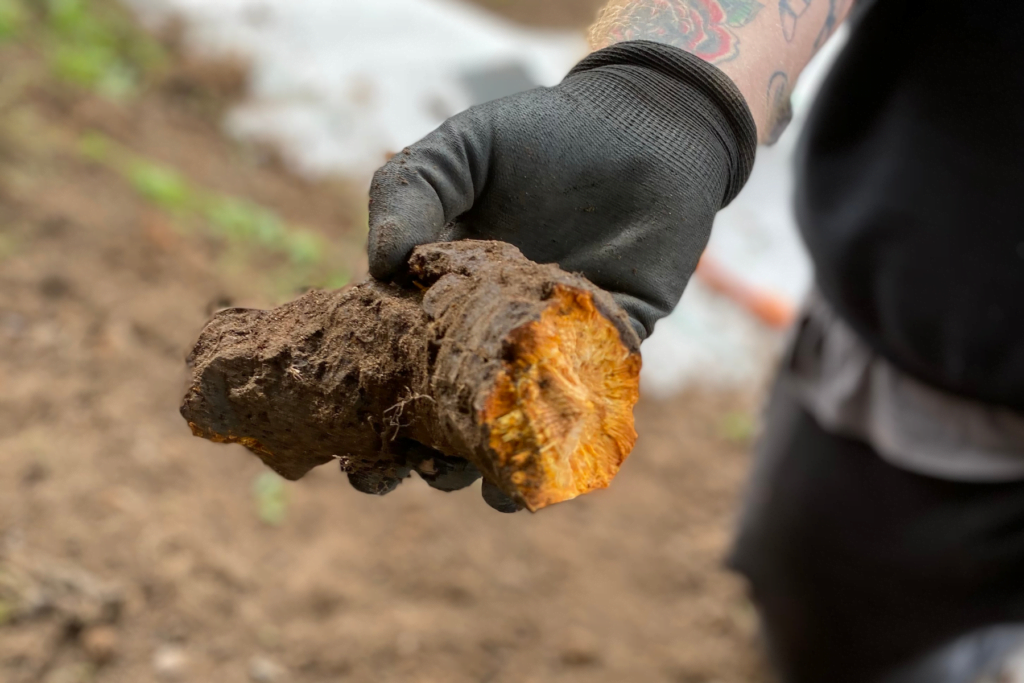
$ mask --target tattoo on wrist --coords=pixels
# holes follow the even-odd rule
[[[829,10],[825,22],[816,39],[814,45],[815,50],[820,48],[834,32],[838,26],[840,17],[844,16],[849,7],[852,3],[852,0],[829,0]]]
[[[785,39],[790,43],[794,39],[799,18],[807,11],[811,4],[812,0],[780,0],[779,7],[780,21]]]
[[[786,42],[792,42],[796,34],[798,21],[811,5],[814,0],[780,0],[779,8],[781,25]],[[841,18],[849,8],[853,0],[828,0],[829,8],[825,21],[815,40],[814,49],[819,49],[835,31]]]
[[[613,0],[601,13],[590,33],[590,41],[593,48],[598,49],[616,43],[631,40],[650,40],[675,46],[692,53],[712,63],[718,63],[734,59],[739,53],[739,40],[733,29],[748,25],[765,5],[755,0]]]
[[[770,145],[775,143],[785,130],[792,118],[793,113],[791,105],[789,76],[783,71],[776,71],[770,78],[767,90],[767,100],[769,116],[768,123],[768,131],[765,143]]]

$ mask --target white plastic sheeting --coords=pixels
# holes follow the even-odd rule
[[[491,99],[529,87],[554,84],[588,51],[582,34],[521,29],[475,7],[448,0],[128,0],[146,17],[156,21],[175,13],[187,19],[189,45],[202,52],[240,55],[252,63],[251,100],[232,114],[227,124],[234,133],[278,143],[291,163],[302,172],[367,174],[382,163],[384,156],[420,138],[450,116],[483,99]]]
[[[587,50],[582,34],[524,29],[457,0],[129,0],[145,18],[157,21],[175,14],[187,20],[189,46],[200,53],[236,54],[247,59],[253,67],[249,100],[231,113],[226,125],[233,134],[276,144],[297,171],[313,174],[341,173],[366,177],[391,153],[420,138],[449,116],[473,104],[537,85],[554,85]],[[708,252],[720,265],[743,281],[798,303],[809,284],[811,271],[795,231],[790,209],[792,148],[812,91],[830,57],[824,56],[803,80],[795,100],[796,120],[777,146],[762,149],[748,188],[718,218]],[[764,378],[779,347],[781,334],[767,329],[727,299],[706,289],[695,277],[676,312],[661,322],[644,347],[644,388],[649,393],[668,393],[693,382],[740,386]]]

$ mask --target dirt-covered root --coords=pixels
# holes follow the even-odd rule
[[[611,297],[582,277],[529,261],[513,246],[498,242],[463,241],[419,247],[410,261],[411,282],[406,286],[371,281],[337,292],[315,291],[271,311],[233,309],[221,312],[204,329],[190,357],[192,380],[180,411],[196,435],[218,442],[242,443],[285,478],[298,479],[314,467],[337,458],[352,478],[385,482],[406,476],[410,468],[409,444],[421,444],[449,456],[466,458],[518,504],[534,511],[608,485],[634,446],[633,408],[637,400],[640,364],[639,341],[627,318]]]

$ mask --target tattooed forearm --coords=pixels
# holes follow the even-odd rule
[[[801,72],[813,55],[844,19],[853,0],[609,0],[590,34],[592,48],[600,49],[616,43],[634,40],[649,40],[678,47],[716,65],[735,84],[746,100],[758,129],[759,140],[770,143],[781,134],[789,120],[789,96]]]
[[[646,39],[673,45],[714,63],[732,60],[739,54],[739,39],[733,30],[750,24],[764,5],[756,0],[614,0],[602,12],[590,35],[591,44],[597,48],[624,41]]]
[[[768,131],[765,136],[764,143],[769,144],[775,143],[784,131],[792,119],[792,115],[790,83],[788,75],[782,71],[776,71],[770,78],[767,90]]]

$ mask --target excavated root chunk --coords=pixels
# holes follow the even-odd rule
[[[577,274],[528,260],[514,246],[499,242],[461,241],[418,246],[410,260],[411,283],[384,283],[372,280],[338,292],[313,291],[290,303],[269,311],[234,309],[222,311],[205,327],[191,354],[191,381],[180,410],[195,435],[220,443],[241,443],[284,478],[299,479],[314,467],[336,461],[360,491],[382,494],[392,490],[414,470],[437,485],[432,463],[470,461],[495,488],[532,511],[609,485],[637,439],[631,413],[638,398],[639,340],[626,315],[611,296]]]
[[[615,326],[596,310],[590,293],[558,284],[541,318],[514,329],[508,340],[507,357],[480,419],[490,430],[489,445],[498,458],[498,467],[527,509],[536,510],[608,486],[631,451],[637,438],[631,411],[638,398],[640,358],[626,349]]]

